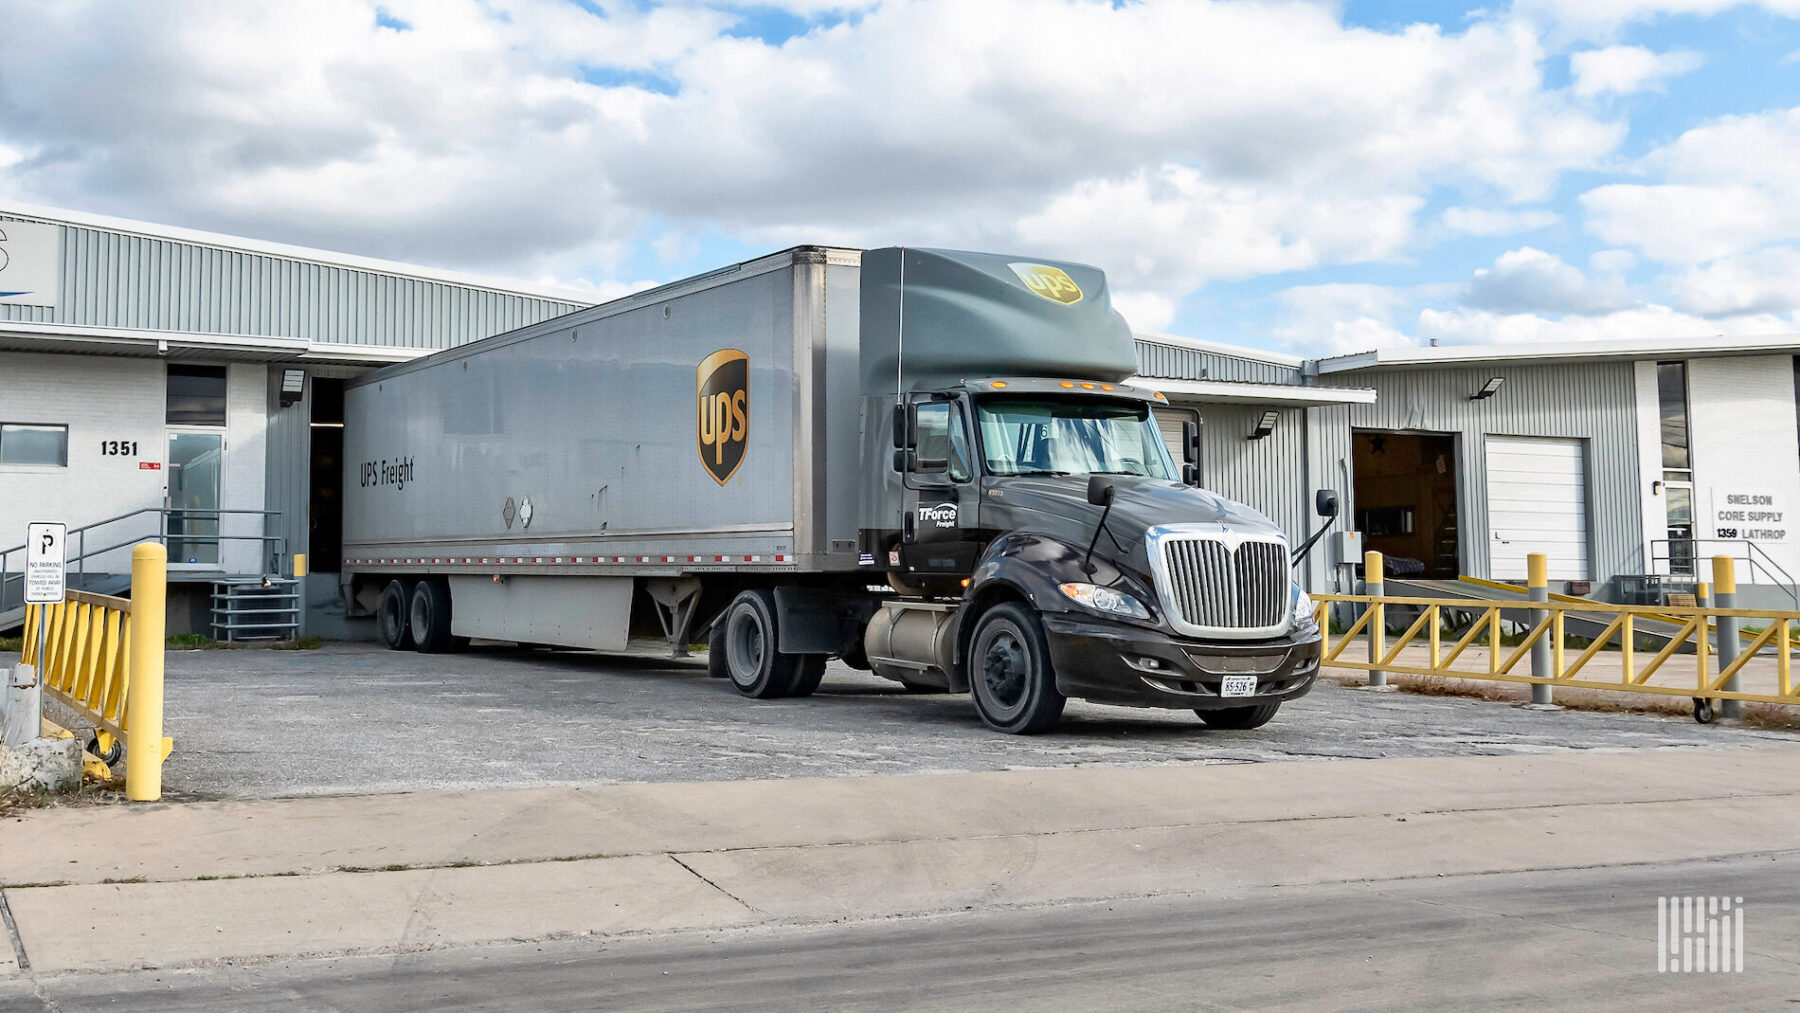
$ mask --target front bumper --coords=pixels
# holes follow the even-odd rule
[[[1044,615],[1044,625],[1059,691],[1067,696],[1121,705],[1203,710],[1237,707],[1295,699],[1310,691],[1318,673],[1322,647],[1317,633],[1250,642],[1199,641],[1073,614]],[[1219,689],[1224,675],[1256,675],[1259,687],[1255,696],[1222,698]]]

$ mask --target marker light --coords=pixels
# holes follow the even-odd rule
[[[1105,391],[1111,391],[1115,388],[1109,384],[1102,384],[1101,389]]]
[[[1075,386],[1073,382],[1067,381],[1063,381],[1059,383],[1061,387],[1071,389]]]
[[[1091,390],[1095,388],[1095,384],[1088,382],[1083,382],[1079,385],[1084,389]]]
[[[1154,398],[1160,400],[1167,400],[1164,394],[1160,392],[1153,392]]]
[[[997,389],[1006,387],[1008,384],[1004,381],[997,381],[991,381],[990,386]]]

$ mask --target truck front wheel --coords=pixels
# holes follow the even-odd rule
[[[1196,709],[1194,713],[1210,728],[1225,730],[1245,730],[1258,728],[1268,723],[1275,715],[1281,705],[1277,702],[1238,707],[1208,710]]]
[[[405,650],[413,648],[414,644],[410,629],[410,606],[411,590],[403,581],[396,579],[389,582],[382,595],[377,614],[377,628],[380,639],[390,650]]]
[[[1037,615],[1026,606],[1010,602],[996,606],[982,614],[971,637],[967,664],[976,708],[983,721],[996,730],[1011,734],[1034,734],[1049,730],[1057,723],[1067,700],[1056,688],[1047,642]]]
[[[792,694],[800,677],[806,656],[780,653],[776,648],[778,642],[773,594],[766,589],[742,591],[733,601],[719,622],[722,633],[716,638],[722,648],[726,671],[735,689],[745,696],[760,699],[780,698]]]

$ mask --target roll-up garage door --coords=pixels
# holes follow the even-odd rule
[[[1527,555],[1537,552],[1545,553],[1551,580],[1590,580],[1584,451],[1581,440],[1490,436],[1486,441],[1486,473],[1491,578],[1502,580],[1527,578]]]
[[[1178,469],[1183,461],[1182,437],[1184,423],[1195,419],[1195,413],[1191,410],[1154,408],[1153,412],[1159,431]]]

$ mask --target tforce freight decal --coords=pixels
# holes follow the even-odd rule
[[[414,459],[409,456],[392,461],[384,460],[376,462],[365,461],[361,466],[361,486],[365,488],[379,486],[394,486],[398,491],[414,480]]]

